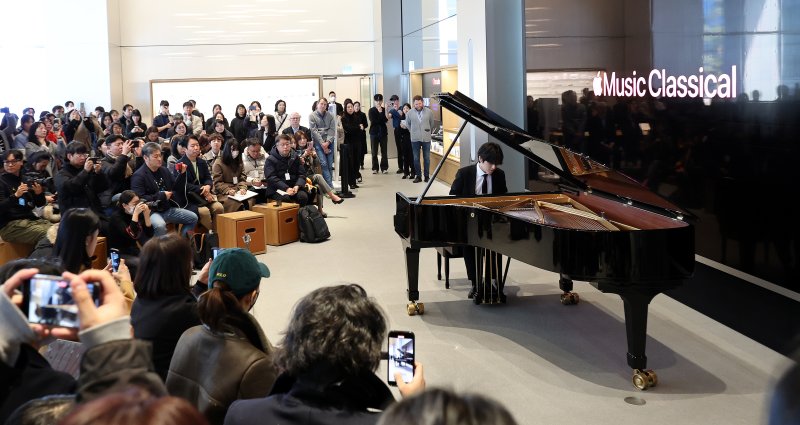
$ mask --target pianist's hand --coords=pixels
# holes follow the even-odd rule
[[[398,388],[403,398],[406,398],[422,392],[425,388],[425,382],[422,363],[418,362],[415,362],[414,376],[411,382],[407,383],[404,382],[400,373],[399,372],[395,373],[395,380],[397,383]]]

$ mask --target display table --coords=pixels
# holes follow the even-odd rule
[[[220,214],[217,217],[217,224],[220,248],[245,248],[250,250],[254,254],[261,254],[266,252],[264,215],[260,213],[252,211],[238,211],[236,212]]]

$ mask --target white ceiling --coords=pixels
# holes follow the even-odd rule
[[[268,49],[284,43],[324,43],[350,41],[371,42],[375,40],[373,20],[373,2],[362,0],[251,0],[245,1],[193,0],[189,1],[139,0],[119,2],[120,45],[125,47],[213,45],[231,45],[252,44],[254,48]]]

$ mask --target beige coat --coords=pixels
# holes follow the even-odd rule
[[[222,162],[222,156],[221,153],[213,163],[212,168],[212,177],[214,192],[217,195],[218,201],[222,203],[226,213],[236,211],[241,207],[241,203],[235,200],[228,198],[227,194],[230,189],[247,189],[246,177],[243,166],[239,166],[238,171],[233,169]],[[238,183],[233,183],[235,176]]]

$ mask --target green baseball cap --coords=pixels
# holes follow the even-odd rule
[[[209,272],[209,288],[213,287],[213,283],[217,281],[223,281],[229,286],[234,294],[239,298],[256,289],[259,285],[262,277],[266,278],[270,277],[270,271],[266,265],[258,261],[250,251],[242,248],[221,249],[217,256],[212,262]]]

